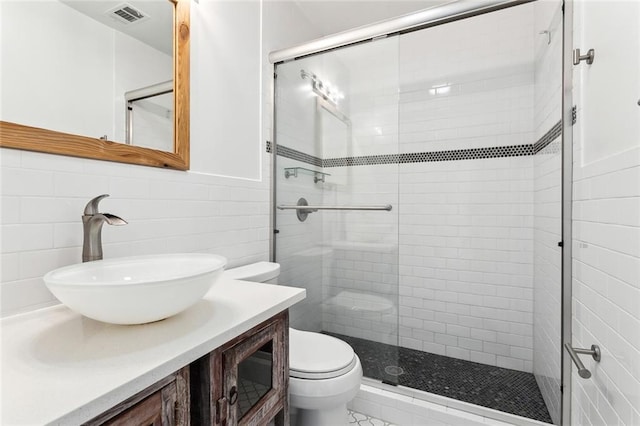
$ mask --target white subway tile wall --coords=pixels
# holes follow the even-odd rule
[[[323,252],[323,330],[525,371],[533,371],[533,270],[534,160],[532,156],[515,157],[419,163],[324,167],[330,175],[324,184],[309,185],[308,194],[321,185],[321,202],[328,205],[393,204],[392,212],[321,212],[310,214],[308,221],[323,220],[321,241],[309,233],[296,235],[297,245],[288,240],[277,249],[298,252],[305,247]],[[523,6],[383,41],[378,45],[364,45],[278,67],[278,86],[287,78],[290,87],[278,92],[284,118],[278,120],[278,143],[323,158],[477,148],[534,143],[534,21],[532,4]],[[308,104],[314,105],[313,97],[303,96],[286,107],[301,68],[313,71],[329,80],[342,82],[347,101],[338,108],[351,119],[351,139],[345,144],[344,124],[320,111],[310,123]],[[277,191],[295,200],[287,193],[293,184],[285,182]],[[542,126],[551,122],[545,114]]]
[[[307,292],[307,297],[289,310],[291,315],[290,322],[292,327],[310,331],[322,331],[322,263],[323,259],[322,230],[322,212],[311,213],[304,222],[299,222],[295,210],[276,210],[277,223],[276,246],[277,262],[281,264],[281,272],[278,283],[305,288]],[[302,167],[308,169],[316,169],[311,165],[279,156],[277,160],[278,169],[276,179],[276,183],[278,190],[276,204],[296,205],[299,198],[304,197],[309,204],[318,204],[322,202],[322,183],[314,183],[314,175],[299,172],[297,177],[292,176],[285,178],[284,169],[288,167]]]
[[[458,358],[531,372],[532,353],[533,271],[532,262],[533,240],[532,190],[533,170],[531,157],[508,158],[402,165],[400,176],[401,187],[400,202],[400,339],[403,346]]]
[[[518,7],[455,22],[404,35],[400,38],[400,103],[400,152],[416,152],[526,144],[533,142],[533,55],[534,37],[532,4]]]
[[[534,314],[533,371],[551,417],[555,424],[560,424],[561,384],[561,306],[561,249],[557,244],[562,240],[561,231],[561,137],[557,138],[534,156]],[[561,2],[557,1],[534,2],[535,24],[536,31],[550,31],[537,36],[535,47],[534,133],[537,141],[561,120],[562,72],[562,19]]]
[[[534,365],[533,371],[554,423],[559,425],[560,417],[561,385],[561,299],[561,248],[557,245],[561,240],[561,154],[560,145],[562,139],[558,138],[535,156],[534,229]]]
[[[328,211],[324,213],[324,235],[326,249],[324,259],[324,327],[326,331],[338,333],[394,345],[398,345],[398,299],[399,295],[398,254],[398,164],[325,168],[331,175],[323,193],[323,204],[328,205],[392,205],[392,211]]]
[[[323,212],[310,213],[305,222],[299,221],[295,210],[276,210],[276,260],[281,266],[279,283],[307,289],[307,298],[291,308],[290,326],[300,329],[314,331],[322,331],[322,262],[323,258],[322,219]],[[315,98],[311,93],[311,82],[301,77],[300,70],[306,68],[308,72],[316,72],[321,63],[317,58],[313,57],[290,66],[278,66],[276,70],[278,77],[275,82],[277,111],[275,127],[277,132],[276,144],[301,152],[308,156],[317,157],[321,154],[322,146],[315,138]],[[277,159],[277,169],[275,180],[277,191],[275,202],[278,205],[296,205],[300,198],[305,198],[309,204],[322,204],[323,183],[314,181],[314,176],[311,172],[301,171],[295,175],[285,176],[285,169],[298,167],[310,170],[321,170],[317,166],[279,155]]]
[[[590,166],[574,165],[574,198],[573,323],[573,346],[589,348],[593,344],[598,344],[602,352],[602,362],[596,363],[589,358],[582,358],[586,366],[594,374],[590,380],[580,379],[574,371],[572,383],[572,417],[577,424],[640,424],[640,185],[640,148],[605,159]],[[577,139],[575,147],[579,150],[581,141]]]
[[[332,174],[324,195],[327,204],[394,204],[391,212],[325,214],[325,238],[333,243],[331,260],[325,262],[326,309],[324,326],[326,330],[425,351],[527,371],[532,370],[533,254],[533,157],[493,159],[325,168]],[[325,149],[325,157],[432,151],[533,143],[533,57],[530,50],[524,57],[518,46],[533,46],[532,7],[527,6],[402,36],[398,43],[401,74],[389,68],[396,41],[386,41],[379,56],[358,53],[356,59],[340,56],[353,72],[351,81],[370,90],[365,94],[360,88],[349,92],[353,139],[349,152]],[[340,292],[366,294],[387,300],[395,309],[388,309],[376,298],[378,311],[363,308],[363,295],[357,309],[340,309],[333,304]],[[399,336],[395,332],[394,316],[399,314]],[[399,282],[394,279],[396,269],[399,273]],[[511,25],[516,18],[521,27]],[[400,83],[399,98],[395,85]],[[382,56],[386,61],[373,60]]]
[[[572,423],[583,425],[640,425],[640,127],[640,110],[636,104],[637,96],[627,98],[628,89],[640,87],[640,78],[635,68],[627,68],[627,63],[638,63],[640,48],[638,20],[640,4],[636,2],[576,2],[574,41],[576,47],[588,46],[599,52],[616,52],[622,43],[632,56],[614,56],[602,62],[599,68],[582,64],[574,68],[574,102],[577,107],[577,121],[573,127],[574,147],[573,170],[573,294],[572,343],[575,347],[588,348],[593,344],[600,345],[603,359],[598,364],[589,357],[581,357],[593,376],[588,380],[581,379],[572,364]],[[600,35],[615,16],[616,25],[605,38]],[[598,114],[598,120],[588,119],[599,108],[605,108],[606,114]],[[634,117],[620,126],[619,120],[623,117]],[[615,113],[611,113],[608,105],[615,104]]]
[[[263,157],[265,177],[262,181],[231,179],[195,173],[166,170],[8,149],[2,149],[0,153],[2,201],[2,275],[0,287],[2,294],[1,308],[3,316],[57,302],[44,285],[41,277],[50,270],[80,261],[82,246],[81,216],[85,205],[92,197],[106,193],[112,195],[100,203],[101,210],[120,216],[130,222],[125,226],[104,226],[102,235],[105,258],[146,254],[176,252],[210,252],[228,257],[229,267],[267,259],[269,236],[269,155]]]
[[[325,171],[332,173],[324,187],[323,200],[324,205],[356,206],[361,205],[393,205],[392,211],[325,211],[323,235],[326,247],[324,258],[324,317],[323,326],[326,331],[343,334],[394,345],[398,345],[398,285],[399,193],[397,164],[379,164],[368,166],[346,167],[326,167]],[[324,158],[339,158],[377,154],[398,154],[398,41],[396,37],[374,43],[358,46],[336,53],[335,57],[342,66],[333,71],[345,91],[345,99],[339,102],[338,109],[349,117],[350,123],[345,123],[334,116],[323,114],[321,124]],[[346,68],[349,78],[344,77]]]

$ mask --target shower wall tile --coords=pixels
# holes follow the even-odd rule
[[[470,21],[460,21],[404,35],[400,42],[400,152],[404,153],[528,144],[534,141],[533,124],[534,69],[532,52],[534,39],[532,14],[533,5],[519,7],[477,17]],[[518,22],[520,26],[513,26],[512,22]]]
[[[560,414],[561,341],[561,249],[558,244],[561,239],[561,157],[558,149],[556,153],[542,151],[534,158],[536,174],[535,202],[534,255],[534,329],[535,333],[534,372],[554,422],[558,423]],[[550,146],[562,144],[560,138],[557,139]]]
[[[332,169],[333,174],[325,184],[324,204],[393,204],[392,212],[324,213],[325,233],[334,232],[329,240],[334,242],[325,264],[326,301],[344,290],[376,295],[392,303],[399,314],[400,336],[395,336],[394,312],[388,315],[380,312],[346,312],[325,314],[324,330],[373,340],[446,355],[531,371],[533,338],[532,323],[532,304],[533,200],[532,196],[533,160],[530,156],[521,158],[434,163],[425,174],[423,164],[365,166]],[[394,270],[399,260],[399,289],[394,281]],[[482,181],[482,185],[475,184],[477,175]],[[392,224],[399,219],[399,229]]]
[[[324,271],[324,330],[390,344],[398,345],[398,202],[398,178],[396,172],[398,165],[383,165],[333,168],[325,184],[322,203],[326,205],[392,205],[392,211],[324,211],[323,216],[323,233],[325,238]],[[417,340],[408,335],[405,344],[412,345]]]
[[[562,15],[561,2],[557,0],[534,3],[534,49],[535,53],[534,76],[535,85],[534,90],[534,100],[533,125],[535,140],[543,136],[545,132],[561,119],[562,71]],[[542,33],[549,30],[550,34]]]
[[[427,335],[422,341],[422,350],[531,372],[533,342],[532,338],[533,232],[533,159],[529,157],[433,163],[427,168],[422,164],[400,165],[400,277],[401,305],[409,308],[401,310],[401,337],[415,338],[420,330],[428,329],[435,332],[433,337]]]
[[[325,315],[325,330],[460,358],[531,371],[533,339],[533,157],[514,157],[328,168],[330,184],[325,184],[324,204],[393,204],[392,212],[325,213],[324,235],[330,240],[351,243],[332,247],[332,262],[326,264],[325,275],[329,276],[327,300],[343,291],[371,294],[393,303],[393,311],[352,311]],[[400,75],[381,71],[385,79],[357,73],[357,87],[366,85],[373,89],[366,97],[359,89],[353,91],[349,107],[353,136],[349,151],[324,152],[328,156],[395,154],[535,143],[533,122],[534,80],[533,44],[534,40],[532,5],[526,5],[466,21],[438,27],[406,35],[399,41]],[[393,315],[399,315],[399,337],[396,333]],[[400,83],[399,96],[387,88]],[[399,270],[399,283],[390,272]],[[376,272],[373,268],[385,267],[385,272]],[[523,45],[532,47],[523,53]],[[515,20],[524,24],[513,27]]]
[[[629,58],[612,58],[598,76],[591,67],[574,66],[574,101],[577,107],[577,120],[573,128],[574,143],[573,168],[573,214],[572,345],[587,349],[593,344],[600,345],[603,357],[598,364],[589,357],[581,357],[593,376],[588,380],[580,379],[572,365],[572,396],[571,411],[572,423],[584,425],[609,424],[640,425],[640,256],[639,243],[640,221],[637,207],[640,203],[640,134],[637,126],[638,106],[633,102],[629,105],[617,102],[609,91],[609,80],[625,87],[638,87],[638,73],[623,74],[620,69]],[[635,2],[615,2],[605,5],[594,2],[576,2],[574,40],[577,45],[591,45],[598,51],[611,51],[623,42],[636,59],[640,41],[636,19],[640,10],[640,5]],[[621,127],[616,120],[623,115],[609,113],[596,122],[586,119],[588,112],[606,105],[613,100],[619,110],[635,117],[635,121]],[[596,26],[603,25],[613,16],[620,17],[608,38],[601,38]],[[604,143],[599,134],[611,134]]]
[[[573,346],[589,348],[593,344],[598,344],[602,351],[602,362],[596,363],[590,359],[582,359],[593,375],[589,383],[572,373],[572,415],[575,422],[583,421],[587,424],[594,424],[600,420],[605,423],[636,424],[640,417],[640,372],[637,361],[640,357],[640,341],[638,335],[640,321],[640,253],[626,253],[618,247],[623,240],[637,242],[638,224],[629,225],[621,221],[615,210],[620,188],[612,189],[612,197],[601,193],[596,197],[585,195],[579,196],[574,200],[573,291]],[[635,150],[602,160],[595,165],[574,165],[577,169],[574,176],[575,185],[596,186],[599,179],[623,175],[630,170],[640,170],[640,149]],[[640,202],[640,185],[638,180],[628,180],[624,185],[627,201]],[[621,239],[602,239],[598,236],[602,230],[594,230],[593,223],[599,224],[606,233],[624,229],[627,235]],[[589,416],[597,411],[602,419]],[[579,151],[581,141],[577,140],[576,147]]]
[[[290,309],[292,327],[312,331],[321,331],[323,318],[322,304],[323,296],[323,252],[322,239],[323,223],[322,219],[324,212],[311,213],[303,223],[299,221],[294,210],[276,210],[276,216],[278,232],[276,250],[277,260],[281,265],[279,283],[307,289],[307,298]],[[303,197],[311,204],[321,204],[323,184],[319,182],[314,184],[314,176],[301,173],[296,177],[285,178],[283,169],[289,167],[300,167],[311,168],[308,164],[279,156],[277,160],[278,172],[276,183],[278,190],[278,204],[296,205],[299,198]]]
[[[557,245],[561,239],[561,138],[553,134],[552,141],[534,156],[534,313],[533,371],[553,422],[560,425],[561,383],[561,310],[561,248]],[[561,120],[562,90],[562,13],[560,0],[534,3],[536,35],[535,51],[534,132],[537,140],[542,137]],[[537,33],[549,30],[550,35]]]

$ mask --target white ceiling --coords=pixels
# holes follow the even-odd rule
[[[167,0],[61,0],[59,1],[101,23],[133,37],[169,55],[173,55],[173,4]],[[149,19],[129,24],[125,24],[104,13],[125,3],[132,6],[147,15]]]
[[[167,0],[61,0],[62,2],[84,14],[104,24],[140,40],[145,43],[168,54],[172,54],[172,4]],[[376,22],[389,19],[437,5],[450,2],[452,0],[284,0],[297,6],[308,20],[323,36],[351,29]],[[125,25],[106,15],[105,12],[124,3],[130,4],[146,13],[151,18],[137,23]],[[268,1],[283,1],[281,0],[264,0]]]
[[[438,5],[451,2],[450,0],[351,0],[293,0],[310,22],[316,26],[323,36],[347,30],[396,17]]]

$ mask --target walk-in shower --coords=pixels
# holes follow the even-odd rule
[[[273,153],[274,223],[273,259],[282,265],[281,283],[307,288],[307,299],[291,311],[293,327],[332,334],[350,343],[361,359],[367,381],[389,389],[415,389],[418,395],[434,394],[550,423],[559,423],[561,403],[561,215],[562,2],[512,2],[474,13],[463,13],[466,1],[405,17],[411,24],[365,41],[339,46],[343,35],[271,54],[275,63],[274,136],[267,149]]]

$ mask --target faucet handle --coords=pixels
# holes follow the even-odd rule
[[[90,200],[85,207],[84,211],[84,215],[90,215],[97,214],[98,212],[98,205],[101,200],[107,197],[109,197],[109,194],[102,194]]]
[[[110,225],[114,225],[119,226],[128,224],[128,222],[120,217],[109,213],[100,213],[100,215],[104,216],[106,222]]]

